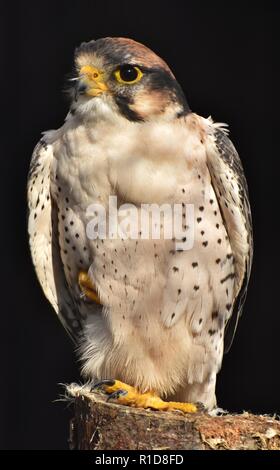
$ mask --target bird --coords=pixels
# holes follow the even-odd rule
[[[33,151],[28,178],[28,230],[32,260],[42,289],[77,348],[83,376],[93,384],[92,390],[98,388],[122,405],[169,411],[197,412],[201,403],[206,410],[212,410],[217,406],[216,381],[225,350],[230,347],[245,301],[251,269],[253,252],[252,222],[247,183],[238,153],[228,136],[228,126],[192,112],[181,87],[166,62],[146,46],[131,39],[108,37],[82,43],[75,51],[73,75],[69,81],[70,109],[60,129],[45,132]],[[124,220],[130,207],[139,219],[141,214],[146,213],[150,222],[150,207],[181,207],[182,235],[165,236],[162,220],[165,213],[161,212],[158,220],[159,236],[143,236],[142,225],[134,236],[125,236],[125,231],[95,235],[92,228],[97,214],[104,227],[112,215],[108,214],[113,201],[119,217]],[[170,228],[174,217],[167,211],[167,224]],[[105,215],[101,217],[96,208],[103,207]]]

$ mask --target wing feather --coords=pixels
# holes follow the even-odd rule
[[[57,230],[57,209],[50,192],[50,180],[51,168],[53,160],[53,152],[52,145],[47,145],[42,138],[35,148],[32,156],[28,178],[28,229],[32,259],[38,279],[45,294],[58,315],[63,325],[73,340],[77,342],[82,330],[82,322],[78,307],[75,300],[72,296],[66,282],[60,255]]]
[[[233,340],[239,319],[241,315],[246,297],[252,262],[253,250],[252,222],[247,183],[240,158],[234,146],[227,135],[227,131],[215,124],[210,126],[210,133],[207,145],[207,162],[213,185],[228,234],[235,261],[236,276],[235,281],[235,302],[232,315],[226,327],[225,344],[225,353],[229,350]]]

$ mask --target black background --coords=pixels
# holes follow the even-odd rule
[[[26,233],[25,187],[30,155],[43,130],[60,127],[67,112],[68,103],[62,91],[67,74],[71,72],[73,51],[82,41],[109,36],[124,36],[133,38],[149,46],[167,61],[185,91],[191,110],[229,124],[232,138],[242,158],[250,189],[255,235],[255,257],[247,302],[232,349],[225,357],[222,370],[218,377],[217,393],[220,406],[233,411],[249,410],[268,413],[280,412],[279,336],[280,314],[277,299],[279,288],[278,248],[279,242],[277,197],[279,149],[276,144],[275,91],[273,87],[271,63],[275,60],[272,49],[274,43],[272,18],[276,13],[267,1],[238,6],[235,2],[205,2],[171,1],[167,3],[152,1],[81,1],[11,3],[1,7],[2,26],[1,31],[1,79],[5,81],[1,88],[1,128],[3,132],[1,140],[1,260],[1,393],[1,449],[67,449],[69,410],[64,402],[54,402],[64,390],[57,384],[79,380],[79,373],[72,345],[40,289],[31,264]]]

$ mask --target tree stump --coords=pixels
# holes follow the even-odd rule
[[[100,392],[91,392],[89,386],[80,386],[76,384],[72,384],[67,387],[67,396],[74,406],[74,416],[70,425],[70,448],[80,450],[280,450],[280,422],[277,418],[264,415],[255,415],[245,412],[241,414],[228,414],[220,416],[212,416],[204,412],[193,414],[184,414],[180,412],[165,412],[133,408],[106,401],[107,397]]]

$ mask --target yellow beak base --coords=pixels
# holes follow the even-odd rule
[[[80,70],[80,74],[82,78],[83,81],[87,86],[86,94],[94,97],[99,95],[109,90],[107,86],[104,82],[104,72],[96,68],[89,65],[85,65],[87,66],[83,66]]]

